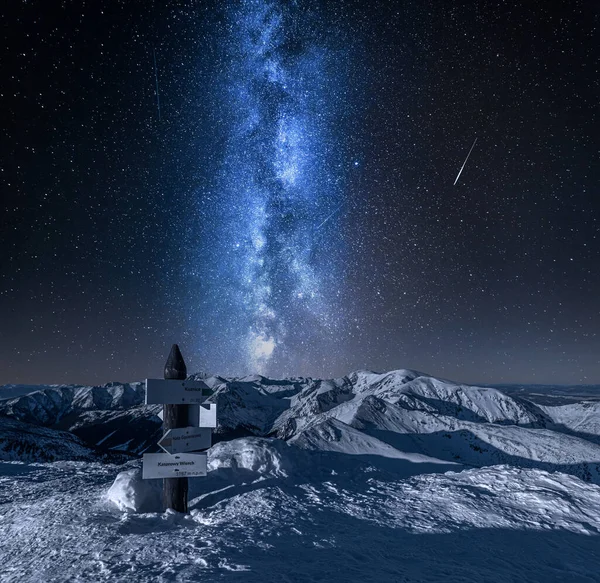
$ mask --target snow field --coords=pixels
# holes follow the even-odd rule
[[[191,480],[190,516],[169,512],[139,512],[161,485],[139,480],[139,462],[131,462],[125,467],[77,462],[46,464],[3,463],[1,468],[0,557],[4,566],[1,581],[239,581],[394,581],[411,582],[600,581],[600,488],[570,475],[504,466],[421,474],[422,463],[413,463],[413,476],[407,476],[406,460],[383,460],[382,464],[356,456],[343,456],[335,452],[308,452],[276,440],[245,438],[216,445],[211,452],[208,478]],[[129,502],[128,511],[119,510],[118,500]]]

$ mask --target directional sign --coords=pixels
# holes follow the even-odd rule
[[[203,381],[178,380],[146,379],[146,404],[198,404],[203,402],[209,396],[214,392]]]
[[[210,428],[190,427],[185,428],[178,428],[168,430],[159,441],[158,444],[166,453],[173,454],[195,451],[210,448],[212,432]]]
[[[199,477],[206,476],[207,472],[207,457],[206,453],[184,453],[173,455],[163,453],[143,454],[143,479],[183,477]]]
[[[213,403],[209,404],[204,404],[199,406],[199,427],[216,428],[217,426],[217,405]]]

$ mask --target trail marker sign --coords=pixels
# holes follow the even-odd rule
[[[214,392],[202,381],[180,380],[146,379],[146,397],[145,404],[182,405],[199,404],[205,401]]]
[[[211,428],[191,427],[172,429],[168,430],[159,441],[158,444],[167,454],[175,454],[211,448],[211,438],[212,432]]]
[[[173,455],[162,453],[143,454],[143,479],[167,478],[201,477],[207,475],[207,453],[184,453]]]
[[[201,404],[199,407],[199,427],[204,428],[217,428],[217,407],[216,403],[206,404],[207,405]]]

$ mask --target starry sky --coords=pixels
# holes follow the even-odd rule
[[[412,368],[445,378],[474,383],[600,383],[600,216],[598,146],[598,5],[593,0],[502,2],[252,0],[152,2],[17,0],[2,5],[0,224],[0,383],[99,383],[159,377],[172,342],[180,345],[190,372],[334,377],[359,369],[384,370]],[[456,185],[455,180],[475,139],[476,143]]]

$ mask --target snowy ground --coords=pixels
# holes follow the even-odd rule
[[[600,582],[600,487],[566,474],[498,466],[452,472],[417,474],[422,466],[405,460],[387,459],[303,451],[282,442],[247,438],[216,445],[211,453],[209,478],[193,480],[190,514],[122,512],[106,496],[117,474],[127,468],[86,462],[59,462],[44,464],[0,463],[0,580],[8,582],[47,581],[182,581],[307,582],[311,581],[416,582]],[[128,462],[127,469],[139,466],[139,462]]]
[[[163,512],[160,481],[140,480],[140,453],[154,450],[162,429],[157,406],[145,406],[143,383],[112,383],[103,387],[63,386],[0,386],[0,582],[209,581],[271,582],[490,582],[600,582],[600,403],[596,387],[586,387],[584,398],[557,387],[546,388],[549,395],[573,395],[573,400],[538,403],[526,396],[539,394],[542,389],[521,387],[515,392],[462,385],[406,369],[382,374],[360,371],[339,379],[207,378],[218,413],[217,442],[209,451],[208,477],[190,480],[190,515]]]

